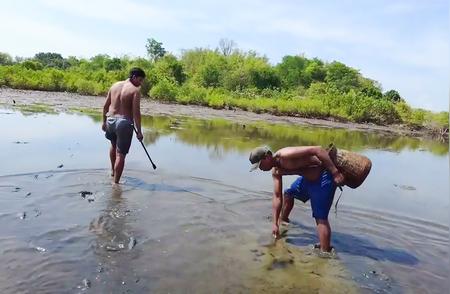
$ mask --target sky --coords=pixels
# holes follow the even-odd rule
[[[409,0],[405,1],[389,0],[352,0],[329,1],[278,0],[220,1],[194,0],[188,1],[152,0],[32,0],[12,1],[0,0],[0,52],[5,52],[15,56],[30,57],[39,52],[56,52],[66,56],[91,57],[97,54],[144,56],[146,39],[151,37],[163,43],[165,49],[179,56],[182,50],[199,47],[216,48],[221,38],[233,39],[241,50],[253,50],[268,57],[272,65],[280,62],[283,56],[301,54],[309,58],[316,57],[329,62],[337,60],[357,69],[366,77],[379,81],[385,91],[395,88],[410,105],[436,111],[449,110],[449,5],[447,0]]]

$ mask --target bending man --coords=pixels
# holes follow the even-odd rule
[[[328,220],[328,214],[332,204],[336,186],[343,184],[344,180],[343,176],[336,167],[325,149],[317,146],[304,146],[300,147],[289,147],[283,148],[272,154],[271,150],[267,147],[260,147],[256,148],[251,152],[249,160],[253,165],[251,170],[259,169],[263,171],[267,171],[272,170],[272,175],[274,186],[272,218],[273,220],[272,233],[275,237],[279,237],[279,226],[281,222],[289,222],[289,215],[293,207],[295,198],[305,202],[309,199],[311,202],[312,214],[316,221],[318,234],[320,242],[320,250],[328,252],[331,250],[331,229]],[[285,175],[301,175],[285,192],[282,199],[282,177]]]

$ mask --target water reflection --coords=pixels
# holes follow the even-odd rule
[[[252,149],[255,145],[264,144],[271,146],[275,150],[286,146],[305,145],[316,145],[327,146],[332,142],[341,148],[356,151],[362,151],[368,149],[380,149],[393,152],[399,152],[404,150],[423,151],[429,151],[436,155],[443,156],[447,155],[449,148],[448,142],[444,142],[427,138],[418,138],[394,135],[388,135],[372,132],[367,132],[342,129],[312,127],[282,124],[270,124],[265,122],[245,123],[234,123],[224,119],[203,120],[183,117],[142,116],[142,124],[145,129],[145,144],[154,144],[162,136],[173,134],[185,144],[211,147],[215,157],[220,157],[224,151],[231,151],[246,152]],[[101,121],[101,116],[89,115],[95,121]]]
[[[90,281],[93,287],[102,289],[102,291],[113,291],[117,287],[121,287],[125,280],[132,278],[135,274],[130,262],[125,262],[130,258],[130,254],[136,254],[136,252],[131,252],[137,242],[133,234],[129,223],[133,221],[127,220],[132,211],[127,208],[126,199],[123,198],[123,188],[119,185],[113,185],[110,189],[110,193],[104,193],[107,198],[106,202],[106,206],[102,211],[100,216],[92,220],[89,226],[89,231],[95,234],[97,237],[94,248],[94,253],[98,262],[97,269],[97,275],[94,280]]]

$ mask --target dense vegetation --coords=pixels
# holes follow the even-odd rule
[[[238,108],[255,112],[267,112],[279,115],[295,115],[305,117],[325,118],[381,124],[403,123],[413,128],[427,127],[441,132],[448,131],[448,112],[433,113],[422,109],[411,109],[396,90],[383,91],[380,84],[361,75],[359,71],[340,62],[325,62],[317,58],[310,59],[303,56],[285,56],[279,64],[271,65],[266,58],[252,51],[244,52],[235,48],[234,42],[222,39],[217,49],[197,48],[183,51],[179,57],[166,52],[161,43],[149,38],[146,46],[149,58],[112,57],[105,55],[98,55],[89,59],[65,58],[57,53],[38,53],[32,58],[13,58],[7,54],[0,52],[0,85],[15,88],[54,91],[68,91],[82,94],[105,95],[112,83],[126,78],[130,67],[139,66],[146,71],[148,78],[142,88],[142,92],[154,99],[185,104],[195,104],[218,108]]]

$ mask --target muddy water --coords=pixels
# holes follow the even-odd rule
[[[357,292],[401,293],[406,292],[437,293],[446,291],[448,234],[448,143],[340,130],[297,127],[259,123],[245,125],[219,120],[207,121],[170,117],[144,118],[145,143],[159,169],[153,171],[140,145],[133,141],[121,186],[110,185],[107,143],[100,130],[99,117],[74,114],[22,113],[3,108],[0,112],[2,165],[0,171],[0,251],[0,293],[85,293],[210,293],[214,292],[233,293],[263,292],[294,293],[348,293]],[[270,237],[271,191],[270,174],[249,173],[248,153],[255,145],[268,144],[274,149],[289,145],[327,145],[330,141],[343,148],[364,153],[372,159],[373,169],[364,185],[357,190],[345,189],[338,206],[330,216],[338,259],[320,259],[308,248],[317,241],[309,205],[296,203],[290,224],[281,241],[273,242]],[[287,177],[283,182],[286,187],[295,178]]]

